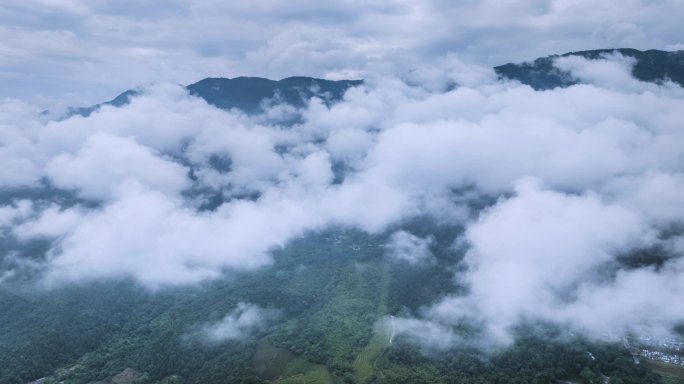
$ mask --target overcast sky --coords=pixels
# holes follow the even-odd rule
[[[124,90],[143,84],[166,81],[188,84],[209,76],[232,77],[246,75],[274,78],[301,75],[335,78],[359,78],[388,68],[411,70],[432,59],[453,53],[466,62],[494,65],[576,50],[615,47],[682,49],[684,42],[681,25],[684,8],[683,0],[628,0],[619,2],[604,0],[566,0],[456,1],[434,0],[419,1],[393,0],[378,2],[343,0],[333,2],[256,0],[244,1],[196,0],[3,0],[0,6],[0,97],[18,98],[44,106],[59,102],[70,105],[84,105],[109,99]]]

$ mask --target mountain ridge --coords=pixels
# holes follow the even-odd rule
[[[293,76],[275,80],[259,77],[241,76],[233,78],[208,77],[184,87],[191,95],[202,98],[209,104],[222,109],[231,109],[235,108],[250,114],[262,112],[262,101],[273,98],[280,98],[283,102],[295,106],[303,106],[306,100],[318,95],[329,105],[341,99],[347,89],[363,84],[363,80],[331,80],[302,76]],[[93,105],[88,107],[70,108],[66,116],[79,115],[86,117],[104,106],[121,107],[128,104],[132,98],[142,93],[141,89],[131,89],[123,92],[111,100]]]
[[[684,87],[684,51],[665,51],[652,49],[643,51],[631,48],[615,48],[613,49],[604,49],[577,51],[570,52],[559,55],[554,55],[538,58],[532,61],[519,63],[507,63],[493,68],[499,77],[513,80],[517,80],[538,90],[546,90],[558,87],[565,87],[581,83],[579,79],[573,78],[570,73],[561,70],[554,66],[554,61],[561,57],[578,56],[593,60],[599,59],[606,55],[617,53],[637,60],[632,70],[632,75],[639,80],[649,82],[662,83],[668,79]]]
[[[240,76],[234,78],[208,77],[186,86],[191,95],[199,97],[215,107],[228,110],[234,108],[248,114],[257,114],[263,111],[263,102],[271,98],[296,107],[303,107],[310,98],[318,95],[328,106],[341,100],[347,90],[363,84],[365,80],[330,80],[304,76],[291,76],[279,80],[250,76]],[[684,51],[666,51],[651,49],[643,51],[631,48],[610,48],[569,52],[562,54],[555,54],[520,63],[509,63],[492,67],[500,79],[516,80],[537,90],[545,90],[579,84],[580,80],[554,66],[554,61],[561,57],[578,56],[593,60],[600,59],[606,55],[616,53],[636,59],[632,74],[637,80],[659,83],[670,80],[684,87]],[[86,117],[104,106],[121,107],[128,104],[132,98],[142,93],[141,89],[132,89],[123,92],[111,100],[88,107],[69,108],[66,118],[76,115]]]

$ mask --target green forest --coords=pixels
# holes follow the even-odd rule
[[[581,338],[564,336],[561,330],[545,325],[532,325],[520,329],[513,347],[494,353],[485,353],[472,346],[455,347],[446,351],[426,350],[400,335],[390,344],[389,316],[408,316],[418,313],[420,306],[446,294],[463,290],[454,279],[454,270],[449,267],[463,255],[451,246],[460,229],[430,230],[436,238],[431,247],[438,260],[430,265],[412,266],[388,259],[384,245],[388,236],[338,228],[309,234],[273,252],[273,264],[254,273],[227,273],[222,279],[189,288],[164,288],[152,291],[127,280],[84,285],[69,285],[48,290],[36,288],[30,280],[1,286],[0,295],[0,384],[26,383],[44,377],[43,383],[340,383],[586,383],[637,384],[660,383],[663,379],[642,364],[637,364],[628,350],[619,344],[597,344]],[[219,320],[242,302],[279,310],[281,315],[267,326],[240,339],[208,344],[195,336],[200,325]],[[430,223],[408,224],[410,230],[418,233]]]

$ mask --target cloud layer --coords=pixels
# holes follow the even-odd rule
[[[491,70],[463,63],[450,55],[413,72],[370,78],[363,87],[349,89],[343,101],[330,107],[315,98],[299,112],[302,121],[292,126],[279,124],[278,105],[260,117],[215,109],[175,85],[153,85],[124,108],[105,107],[87,118],[77,116],[61,121],[47,121],[31,106],[11,100],[0,104],[0,162],[17,166],[0,172],[0,184],[9,195],[0,206],[0,225],[4,237],[23,243],[47,238],[51,249],[44,255],[26,255],[39,262],[46,283],[130,278],[151,288],[198,282],[221,276],[226,270],[252,270],[271,263],[271,250],[309,231],[342,224],[377,233],[414,216],[426,215],[467,228],[460,242],[468,247],[457,278],[468,286],[468,295],[438,298],[404,324],[407,333],[458,342],[450,330],[464,320],[480,323],[493,342],[507,343],[512,328],[526,320],[553,321],[596,336],[612,332],[667,332],[684,317],[674,304],[682,294],[682,244],[684,165],[684,89],[672,84],[654,85],[631,79],[629,62],[618,55],[595,61],[575,58],[556,63],[589,83],[542,92],[517,83],[498,81]],[[388,253],[409,262],[430,261],[429,240],[400,231],[393,236]],[[669,258],[659,265],[626,263],[636,252],[658,247]],[[474,208],[482,197],[496,202],[480,212]],[[34,198],[27,191],[54,191]],[[10,270],[20,264],[4,262]]]

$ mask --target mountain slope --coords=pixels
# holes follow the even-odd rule
[[[262,110],[261,103],[267,99],[274,98],[287,104],[299,107],[304,105],[312,97],[317,96],[329,103],[340,100],[343,96],[345,91],[351,87],[362,84],[361,80],[346,80],[334,81],[305,77],[290,77],[277,81],[256,77],[240,77],[232,79],[218,78],[207,78],[186,87],[192,94],[202,98],[208,103],[222,109],[229,109],[236,108],[249,113],[257,113]]]
[[[262,112],[264,103],[270,100],[302,108],[311,97],[319,97],[328,105],[340,100],[348,89],[363,84],[363,80],[342,80],[334,81],[309,77],[296,76],[278,80],[272,80],[258,77],[206,78],[185,87],[190,93],[221,109],[238,109],[246,113],[255,114]],[[633,76],[642,81],[661,83],[668,79],[684,87],[684,51],[671,52],[656,50],[639,51],[635,49],[623,48],[580,51],[538,58],[531,62],[505,64],[493,68],[499,77],[519,81],[538,90],[543,90],[569,86],[580,83],[578,79],[554,66],[555,60],[560,57],[577,56],[595,60],[610,54],[617,53],[637,60],[633,69]],[[90,107],[70,108],[67,116],[80,115],[86,117],[105,105],[119,107],[129,104],[131,98],[140,94],[141,90],[127,90],[111,100]]]
[[[343,80],[335,81],[306,77],[290,77],[278,81],[257,77],[239,77],[231,79],[223,78],[206,78],[186,87],[190,94],[202,98],[208,103],[222,109],[231,109],[236,108],[244,112],[252,114],[262,112],[262,104],[270,99],[297,107],[304,106],[308,100],[314,97],[318,97],[328,104],[334,103],[342,98],[347,89],[363,84],[363,80]],[[104,106],[111,106],[120,107],[128,104],[132,98],[140,94],[141,90],[127,90],[111,100],[88,107],[72,108],[68,111],[67,116],[80,115],[86,117]]]
[[[75,115],[80,115],[84,117],[88,117],[91,114],[99,109],[104,106],[108,106],[121,107],[126,105],[130,103],[131,98],[141,94],[141,90],[128,90],[118,95],[118,96],[111,100],[88,107],[70,108],[67,113],[67,117]]]
[[[566,53],[562,55],[553,55],[537,59],[531,62],[519,63],[510,63],[495,67],[495,71],[500,77],[519,81],[538,90],[552,89],[558,87],[565,87],[580,83],[578,79],[573,78],[570,73],[564,72],[554,66],[554,62],[558,57],[578,56],[593,60],[598,59],[606,55],[617,53],[627,57],[633,57],[636,61],[632,73],[634,77],[642,81],[659,83],[668,79],[684,87],[684,51],[671,52],[656,50],[641,51],[634,49],[601,49]]]

